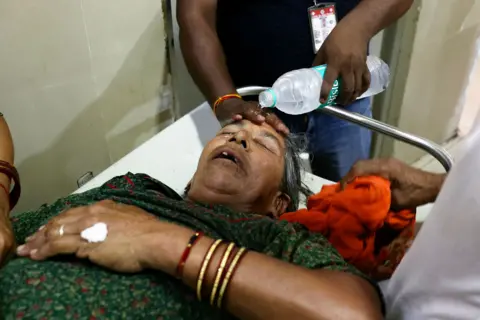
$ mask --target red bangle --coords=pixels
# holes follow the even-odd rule
[[[176,278],[181,279],[183,275],[183,271],[186,261],[187,260],[192,248],[204,234],[203,232],[195,232],[195,233],[190,239],[181,257],[176,269]]]

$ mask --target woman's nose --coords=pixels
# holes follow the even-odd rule
[[[228,141],[233,142],[234,142],[242,146],[243,148],[248,149],[249,145],[248,141],[247,143],[248,138],[248,134],[244,131],[242,130],[238,132]]]

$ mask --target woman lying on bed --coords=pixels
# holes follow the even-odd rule
[[[244,121],[225,126],[205,147],[184,199],[155,179],[141,174],[130,174],[112,179],[101,187],[81,194],[71,195],[39,210],[18,215],[13,223],[13,233],[18,243],[27,242],[17,248],[18,257],[8,261],[0,272],[0,301],[1,319],[18,319],[211,319],[381,319],[382,305],[376,286],[345,262],[321,235],[310,233],[300,226],[276,221],[276,217],[297,207],[301,181],[298,157],[290,140],[283,137],[266,124],[257,125]],[[82,231],[95,225],[107,227],[108,235],[91,243]]]

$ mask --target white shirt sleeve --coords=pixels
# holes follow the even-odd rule
[[[452,169],[431,212],[424,223],[412,246],[384,289],[388,315],[387,319],[405,319],[409,320],[426,319],[480,319],[480,120],[478,116],[475,126],[464,144],[465,150]]]

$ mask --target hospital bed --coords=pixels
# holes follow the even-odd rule
[[[74,193],[80,193],[101,185],[113,177],[129,172],[136,173],[145,173],[161,181],[182,195],[186,185],[196,170],[197,162],[205,144],[213,137],[220,128],[220,124],[213,114],[209,105],[205,102],[115,163],[79,189]],[[453,164],[451,156],[441,147],[430,141],[405,132],[376,120],[332,106],[327,106],[320,111],[357,124],[406,143],[420,148],[426,151],[436,158],[444,167],[447,172]],[[305,171],[303,178],[306,185],[315,192],[319,191],[323,185],[333,183]],[[255,95],[267,88],[261,87],[245,87],[238,90],[241,95]],[[430,210],[431,205],[427,205],[417,209],[417,220],[422,222]]]

